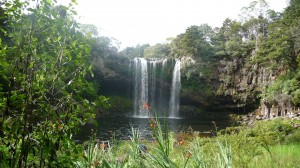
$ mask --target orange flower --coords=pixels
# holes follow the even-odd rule
[[[102,149],[106,149],[107,148],[107,144],[103,143],[102,142],[101,147]]]
[[[178,143],[178,145],[183,145],[184,144],[184,140],[180,140]]]
[[[150,123],[150,127],[154,128],[156,125],[155,123]]]
[[[150,121],[150,127],[154,128],[155,126],[156,128],[156,123],[155,119],[151,118]]]
[[[148,103],[144,102],[143,107],[145,109],[151,109],[151,107]]]

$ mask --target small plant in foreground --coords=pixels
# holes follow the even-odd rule
[[[89,141],[87,143],[87,149],[85,150],[84,151],[83,159],[75,163],[76,166],[81,168],[84,167],[96,167],[100,166],[101,162],[101,153],[104,151],[101,151],[101,149],[95,138],[94,134]]]
[[[148,154],[147,160],[149,161],[150,165],[157,167],[157,166],[164,167],[178,167],[170,158],[170,154],[173,144],[173,139],[171,139],[167,125],[164,119],[164,131],[163,131],[160,123],[157,116],[156,117],[155,119],[150,119],[150,125],[153,132],[153,136],[157,143],[157,147],[155,147],[153,152]]]

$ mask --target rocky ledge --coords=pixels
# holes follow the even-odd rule
[[[268,121],[269,120],[273,120],[278,118],[282,118],[296,120],[300,120],[300,112],[295,112],[297,113],[292,113],[288,115],[284,116],[274,116],[268,117],[261,115],[255,115],[254,113],[246,115],[241,115],[231,114],[230,117],[233,121],[235,121],[240,124],[243,125],[247,125],[251,126],[252,125],[254,121],[260,120],[264,120]],[[292,126],[296,127],[300,127],[300,124],[295,124]]]

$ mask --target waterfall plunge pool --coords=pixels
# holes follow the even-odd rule
[[[171,59],[167,58],[163,59],[151,58],[134,58],[129,65],[129,75],[132,82],[132,85],[128,88],[133,104],[132,112],[127,115],[121,114],[111,114],[96,118],[96,125],[91,124],[87,124],[81,128],[81,131],[74,137],[79,140],[88,140],[91,135],[92,129],[96,134],[96,138],[103,141],[110,140],[114,137],[120,140],[129,140],[132,133],[132,128],[139,130],[140,138],[145,139],[152,139],[152,131],[150,125],[150,120],[149,116],[155,111],[158,112],[157,116],[167,116],[167,118],[159,118],[161,126],[165,120],[169,130],[176,133],[181,132],[185,132],[196,131],[201,133],[206,132],[216,131],[211,121],[215,121],[219,130],[231,125],[227,120],[206,119],[200,116],[189,116],[186,118],[180,118],[179,112],[180,102],[181,76],[181,60],[177,59]]]
[[[74,138],[81,141],[88,140],[92,133],[92,132],[96,133],[96,138],[102,141],[110,140],[114,137],[119,140],[129,140],[132,133],[132,128],[139,130],[141,140],[142,139],[152,139],[153,134],[150,125],[150,118],[145,118],[128,116],[122,115],[107,116],[96,118],[97,124],[88,123],[82,127],[79,133]],[[216,131],[215,127],[213,126],[212,121],[216,122],[217,130],[220,130],[232,125],[228,120],[221,120],[201,119],[201,117],[179,118],[164,118],[160,117],[159,120],[162,127],[165,121],[168,127],[169,131],[176,133],[185,132],[195,131],[204,134],[212,135],[210,131]]]

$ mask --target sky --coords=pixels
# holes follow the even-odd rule
[[[98,27],[99,36],[105,36],[114,38],[121,42],[120,49],[135,46],[138,44],[147,44],[154,45],[157,43],[165,43],[167,38],[174,37],[185,32],[186,28],[193,25],[200,25],[206,23],[213,27],[220,27],[226,18],[236,19],[238,20],[242,7],[247,7],[254,0],[77,0],[78,4],[76,8],[79,18],[79,22],[87,24],[93,24]],[[270,6],[270,9],[280,12],[287,6],[287,0],[267,0]]]

